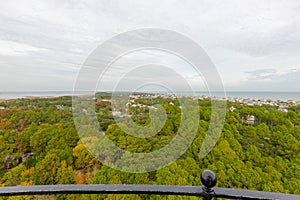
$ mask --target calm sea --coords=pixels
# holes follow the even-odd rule
[[[35,97],[52,97],[67,96],[71,96],[73,92],[71,91],[47,91],[45,92],[0,92],[0,99],[16,99],[20,98]]]
[[[284,100],[283,101],[291,100],[300,101],[300,92],[252,92],[232,91],[228,91],[225,93],[227,97],[235,98],[236,97],[244,98],[259,99]],[[70,96],[74,93],[71,91],[49,91],[45,92],[0,92],[0,99],[11,99],[24,98],[33,96],[38,97],[51,97],[66,96]],[[211,96],[212,95],[207,92],[196,92],[196,94],[200,96],[203,95]],[[217,92],[213,92],[213,96],[220,97],[224,97],[223,93]],[[180,92],[178,93],[185,94],[184,92]]]

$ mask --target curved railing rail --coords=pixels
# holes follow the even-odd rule
[[[50,185],[26,186],[0,187],[0,196],[32,195],[40,195],[63,194],[139,194],[178,195],[197,196],[201,197],[205,200],[210,200],[215,197],[217,198],[240,199],[249,199],[272,200],[300,200],[300,195],[284,194],[281,193],[265,192],[250,190],[244,190],[213,187],[216,185],[216,178],[213,172],[206,170],[201,174],[201,180],[204,186],[178,186],[156,185],[147,185],[113,184],[101,184],[79,185]]]

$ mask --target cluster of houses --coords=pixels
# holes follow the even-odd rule
[[[282,110],[288,106],[293,105],[300,105],[300,101],[290,100],[284,101],[280,100],[262,99],[257,99],[245,98],[241,98],[235,97],[237,98],[228,98],[226,99],[230,102],[235,102],[251,106],[256,105],[260,105],[258,106],[265,105],[277,106]]]
[[[292,105],[300,105],[300,101],[289,100],[287,101],[281,101],[279,100],[275,101],[268,99],[258,100],[247,98],[246,99],[242,98],[229,98],[225,99],[218,99],[221,100],[226,100],[230,102],[235,102],[246,105],[250,106],[259,105],[266,105],[277,106],[279,111],[286,112],[288,112],[288,107]],[[127,112],[129,107],[135,107],[153,109],[157,109],[157,108],[153,106],[145,105],[135,102],[136,99],[145,98],[158,98],[156,97],[169,98],[173,99],[177,98],[176,95],[170,94],[138,94],[136,95],[130,95],[129,101],[126,105],[126,114]],[[256,120],[254,115],[248,115],[244,117],[243,118],[243,123],[249,125],[254,125]],[[113,111],[113,115],[121,117],[129,116],[119,111]],[[208,96],[204,96],[196,97],[194,96],[191,98],[196,99],[213,99]],[[233,112],[236,108],[232,105],[229,109],[229,111]],[[216,99],[218,98],[213,98]]]
[[[300,105],[300,101],[289,100],[287,101],[276,100],[276,101],[269,99],[261,99],[241,98],[237,97],[233,98],[227,97],[228,98],[223,98],[211,97],[206,95],[200,96],[195,96],[181,95],[185,97],[190,97],[194,99],[198,99],[202,100],[209,99],[226,100],[230,102],[234,102],[250,106],[259,105],[259,106],[264,105],[277,106],[279,111],[286,112],[288,112],[288,106],[295,105]],[[133,94],[129,96],[129,101],[126,105],[126,114],[127,112],[129,107],[147,108],[150,109],[157,109],[157,108],[153,106],[145,105],[135,102],[136,99],[145,98],[156,98],[158,97],[174,99],[178,97],[174,94]],[[255,118],[254,116],[248,116],[246,120],[245,118],[245,123],[250,124],[254,124]],[[129,116],[119,111],[113,111],[113,115],[121,117]],[[228,109],[231,111],[234,111],[235,109],[236,108],[232,107]]]
[[[259,105],[259,106],[264,105],[277,106],[279,111],[286,112],[287,114],[288,110],[288,106],[295,105],[300,105],[300,101],[296,101],[292,100],[284,101],[279,100],[275,101],[268,99],[262,99],[264,100],[257,99],[259,100],[252,99],[246,98],[248,99],[240,98],[231,98],[227,100],[231,102],[236,102],[250,106]]]

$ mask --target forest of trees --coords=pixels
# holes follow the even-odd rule
[[[215,172],[218,178],[217,187],[236,188],[287,193],[300,194],[300,106],[288,106],[288,112],[282,112],[275,106],[266,105],[258,106],[249,106],[238,103],[227,102],[227,108],[234,107],[235,111],[227,111],[226,118],[222,134],[213,150],[205,158],[200,159],[198,154],[207,131],[211,116],[211,100],[198,100],[200,115],[197,134],[192,144],[188,149],[178,160],[163,168],[149,173],[128,173],[109,168],[93,157],[83,144],[82,140],[94,140],[91,136],[79,139],[73,120],[71,97],[19,99],[0,102],[0,186],[63,184],[152,184],[201,186],[200,175],[203,170],[209,169]],[[110,94],[100,93],[95,101],[97,117],[102,130],[108,138],[122,149],[134,152],[150,152],[164,146],[170,142],[180,126],[181,114],[177,100],[158,97],[154,99],[135,99],[136,102],[145,105],[153,105],[160,104],[165,108],[167,115],[166,123],[163,127],[153,138],[136,138],[127,134],[121,130],[115,122],[110,103]],[[166,199],[166,196],[152,195],[109,195],[71,195],[11,197],[2,197],[2,199],[37,199],[41,198],[52,199],[134,199]],[[150,123],[149,114],[149,109],[132,107],[129,111],[131,117],[137,124],[144,125]],[[244,119],[250,115],[255,116],[255,123],[251,125],[245,123]],[[168,199],[199,199],[195,197],[187,197],[169,196]]]

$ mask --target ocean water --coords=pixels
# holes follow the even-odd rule
[[[250,91],[252,92],[246,91],[226,91],[225,94],[226,97],[233,98],[237,97],[242,98],[259,99],[264,100],[262,99],[280,100],[284,101],[291,100],[300,101],[300,92],[272,92]],[[0,92],[0,99],[10,99],[25,98],[34,96],[35,97],[50,97],[69,96],[73,95],[73,91],[47,91],[45,92]],[[210,96],[220,97],[224,97],[224,93],[218,92],[209,93],[208,91],[202,92],[200,91],[193,93],[199,96],[205,95]],[[186,92],[179,92],[175,94],[185,94],[190,95],[191,93],[190,92],[184,93]]]
[[[73,92],[71,91],[46,91],[44,92],[0,92],[0,99],[16,99],[20,98],[35,97],[52,97],[67,96],[71,96]]]

